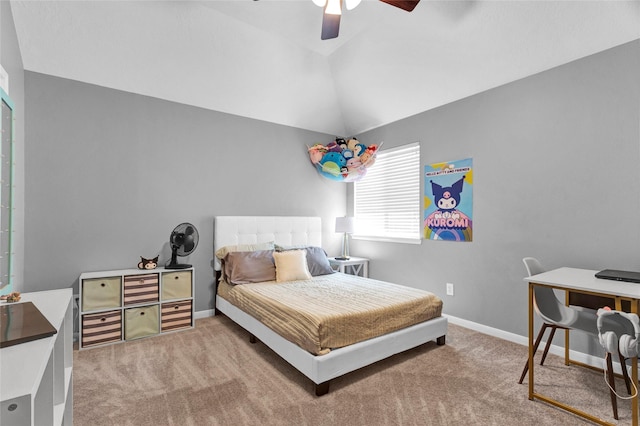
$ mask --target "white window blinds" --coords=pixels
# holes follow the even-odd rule
[[[354,184],[354,214],[356,222],[355,238],[414,243],[420,243],[421,236],[420,229],[420,144],[418,142],[391,149],[379,151],[374,165],[368,169],[366,177]]]

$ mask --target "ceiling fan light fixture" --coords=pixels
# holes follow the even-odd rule
[[[361,0],[345,0],[345,5],[347,9],[347,10],[351,10],[358,6],[360,4]],[[317,0],[313,0],[315,1]]]
[[[335,39],[339,35],[339,31],[341,16],[341,12],[343,1],[347,10],[351,10],[359,5],[362,0],[312,0],[316,5],[324,7],[321,32],[321,40]],[[420,0],[379,0],[381,1],[409,12],[413,10],[416,7]]]
[[[341,15],[341,0],[328,0],[327,3],[325,10],[325,14],[336,15]]]

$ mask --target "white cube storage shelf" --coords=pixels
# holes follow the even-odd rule
[[[80,301],[79,330],[79,348],[82,349],[152,336],[162,333],[192,328],[194,324],[194,268],[176,270],[172,269],[158,268],[151,270],[130,269],[110,271],[90,272],[81,274],[79,280]]]
[[[72,289],[65,289],[28,293],[23,293],[20,303],[32,302],[58,332],[52,336],[10,346],[0,349],[0,426],[71,426],[73,422],[73,316]]]

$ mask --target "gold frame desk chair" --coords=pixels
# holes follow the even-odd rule
[[[588,309],[579,309],[567,306],[559,301],[552,288],[541,286],[534,286],[534,309],[543,322],[535,341],[533,351],[535,355],[546,330],[552,328],[539,365],[543,365],[547,355],[556,330],[560,329],[575,330],[587,333],[598,341],[597,315],[596,311]],[[529,276],[540,274],[546,271],[537,259],[532,257],[524,257],[523,262]],[[621,325],[608,317],[605,321],[607,329],[617,330]],[[529,369],[528,358],[518,382],[521,385]],[[615,419],[618,419],[617,410],[617,402],[613,393],[611,399]],[[623,373],[628,392],[630,392],[630,381],[627,371],[623,367]],[[623,355],[618,353],[621,366],[626,365]],[[607,356],[607,366],[612,365],[611,357]],[[612,366],[610,371],[613,376]]]
[[[559,301],[552,288],[537,286],[534,289],[534,308],[536,313],[544,321],[534,343],[534,354],[536,352],[547,328],[551,328],[551,332],[546,344],[540,364],[543,365],[557,329],[565,329],[582,331],[590,335],[597,340],[598,336],[597,323],[597,316],[595,311],[589,310],[578,309],[567,306]],[[545,272],[545,270],[537,259],[532,257],[524,257],[523,262],[529,276],[536,275]],[[527,360],[518,383],[521,385],[529,369],[528,360]]]

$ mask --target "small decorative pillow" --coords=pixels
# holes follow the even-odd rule
[[[307,255],[307,262],[309,271],[313,277],[315,276],[331,274],[335,272],[331,266],[327,257],[326,252],[322,248],[318,247],[306,247]]]
[[[326,252],[321,247],[311,246],[292,246],[290,247],[282,246],[275,244],[275,250],[279,252],[293,250],[305,249],[307,252],[306,256],[308,269],[312,276],[315,276],[331,274],[335,272],[329,262]]]
[[[304,280],[311,279],[312,277],[308,269],[306,257],[306,250],[290,250],[292,251],[277,252],[273,252],[273,257],[275,262],[276,274],[276,282],[284,282],[298,280]]]
[[[226,255],[224,259],[224,266],[225,280],[233,285],[268,281],[272,281],[276,279],[276,272],[274,263],[273,250],[259,250],[248,252],[231,252]]]

